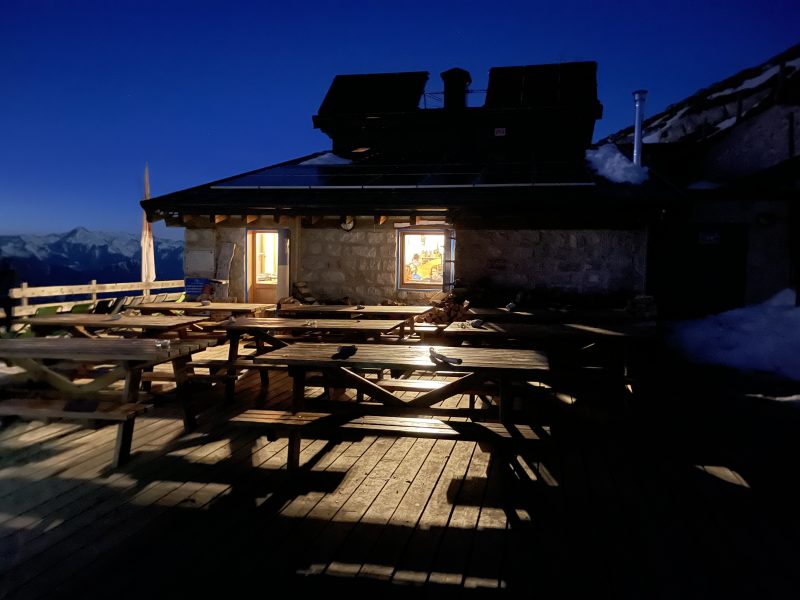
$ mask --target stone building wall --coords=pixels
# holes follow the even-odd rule
[[[643,293],[645,280],[646,236],[645,231],[586,230],[458,230],[456,234],[455,276],[469,285],[487,277],[495,287],[522,290],[559,290],[583,294]],[[376,304],[388,299],[408,303],[427,303],[435,291],[397,290],[397,232],[393,227],[360,224],[352,231],[346,232],[336,228],[299,228],[295,231],[297,262],[292,281],[305,281],[320,300],[340,300],[347,297],[354,303]],[[246,281],[246,229],[236,227],[219,227],[215,229],[187,229],[185,236],[185,277],[213,277],[220,244],[234,241],[236,248],[231,267],[229,296],[244,300]]]
[[[456,234],[456,274],[468,285],[487,277],[495,287],[523,290],[558,290],[584,294],[643,293],[645,285],[647,235],[645,231],[599,230],[459,230]]]
[[[295,279],[307,282],[315,296],[323,300],[341,299],[345,297],[356,303],[377,304],[387,299],[410,303],[426,303],[435,291],[418,292],[397,289],[397,241],[395,228],[387,226],[363,226],[360,222],[354,230],[347,232],[335,228],[301,229],[299,272]]]
[[[215,278],[217,259],[222,243],[231,242],[236,245],[230,269],[228,295],[238,301],[243,301],[245,296],[246,278],[246,228],[234,227],[220,227],[216,228],[186,228],[184,235],[184,277],[189,278]]]

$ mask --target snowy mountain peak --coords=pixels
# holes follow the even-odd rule
[[[119,282],[139,280],[140,274],[141,249],[139,236],[130,233],[120,232],[90,231],[84,227],[77,227],[65,233],[41,235],[14,235],[0,236],[0,257],[9,258],[17,270],[19,280],[35,285],[81,284],[93,278],[101,282]],[[155,244],[157,274],[159,279],[179,279],[183,277],[182,253],[184,244],[180,241],[157,238]]]

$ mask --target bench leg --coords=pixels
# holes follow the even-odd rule
[[[112,463],[112,467],[116,468],[126,463],[130,456],[130,452],[135,419],[132,418],[123,422],[119,423]]]

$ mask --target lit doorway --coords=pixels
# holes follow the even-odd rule
[[[279,261],[279,230],[262,230],[260,231],[248,231],[248,301],[256,303],[276,303],[278,299]]]

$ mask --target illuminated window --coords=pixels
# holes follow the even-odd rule
[[[446,266],[446,246],[449,237],[442,230],[426,231],[413,230],[415,231],[402,231],[398,233],[399,259],[399,288],[442,289],[443,285]]]
[[[278,274],[278,232],[257,232],[255,235],[255,272],[256,282],[260,284],[277,284]]]

